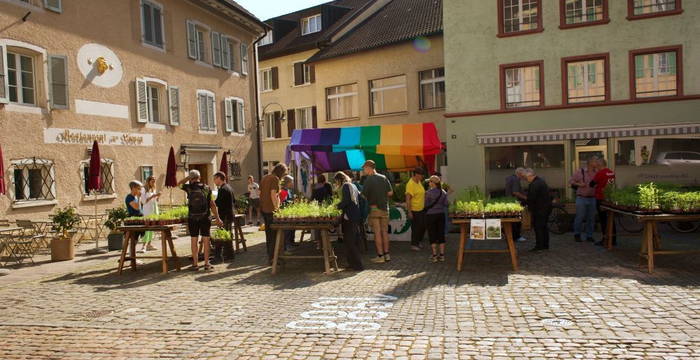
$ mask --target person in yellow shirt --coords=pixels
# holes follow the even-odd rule
[[[425,189],[423,185],[424,176],[425,176],[423,168],[415,168],[412,173],[412,176],[409,180],[406,186],[405,197],[406,195],[406,205],[409,218],[412,222],[411,227],[411,249],[415,251],[420,251],[424,235],[426,230],[424,204],[425,194]]]

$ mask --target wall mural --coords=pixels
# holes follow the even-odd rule
[[[78,53],[77,60],[79,70],[85,78],[84,86],[90,84],[105,88],[110,88],[119,84],[123,76],[123,72],[122,63],[114,52],[107,47],[97,44],[91,43],[81,47]]]

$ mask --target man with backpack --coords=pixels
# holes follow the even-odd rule
[[[212,196],[212,192],[209,187],[200,181],[201,175],[198,170],[191,170],[188,176],[180,181],[178,186],[187,193],[188,205],[188,227],[191,238],[192,260],[192,270],[198,270],[198,257],[199,251],[198,247],[199,235],[202,239],[202,245],[204,253],[204,270],[211,270],[212,268],[209,262],[210,243],[211,213],[214,214],[216,222],[219,226],[224,226],[219,216],[217,207]]]

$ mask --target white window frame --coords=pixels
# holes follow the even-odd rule
[[[305,86],[311,84],[311,68],[307,63],[306,65],[305,60],[298,60],[300,61],[295,61],[293,62],[291,71],[292,75],[292,86],[294,87],[298,87]],[[302,68],[303,77],[303,81],[304,82],[299,85],[295,85],[296,83],[295,65],[301,63],[303,63]]]
[[[81,180],[80,183],[80,190],[79,190],[82,195],[82,200],[92,200],[113,199],[117,197],[117,192],[115,178],[116,180],[115,165],[114,167],[115,160],[106,158],[101,158],[101,166],[108,165],[110,168],[112,178],[111,179],[111,193],[102,193],[94,195],[85,193],[86,182],[87,180],[85,177],[85,168],[89,168],[90,160],[81,160],[80,165],[79,171]]]
[[[203,45],[206,43],[206,39],[211,32],[211,27],[201,22],[194,20],[186,20],[187,26],[187,31],[189,31],[189,26],[193,25],[195,29],[194,37],[195,35],[195,58],[192,59],[197,63],[208,66],[212,66],[206,60],[206,47]],[[189,50],[189,42],[187,45]],[[189,41],[188,37],[185,38]],[[199,36],[201,31],[201,37]]]
[[[370,116],[385,115],[389,114],[400,113],[408,111],[408,101],[406,97],[406,108],[402,110],[394,112],[385,113],[384,106],[384,91],[398,89],[406,89],[407,85],[407,77],[404,73],[403,75],[390,76],[385,78],[375,79],[369,81],[370,87]],[[404,79],[404,83],[395,85],[384,86],[375,88],[372,87],[372,82],[376,81],[389,79],[403,77]],[[375,113],[373,108],[374,100],[374,96],[378,96],[380,101],[381,107],[381,112]],[[408,96],[407,91],[405,96]]]
[[[245,116],[244,99],[237,97],[227,97],[224,102],[225,118],[225,130],[230,133],[235,134],[241,135],[245,133]],[[231,118],[231,125],[229,128],[228,119],[229,115]]]
[[[23,158],[25,159],[12,160],[10,163],[10,170],[9,168],[11,183],[10,181],[9,191],[13,203],[11,207],[16,208],[57,204],[56,180],[55,171],[55,163],[51,160],[45,159]],[[53,197],[53,198],[40,199],[38,198],[33,199],[29,197],[30,195],[29,184],[24,184],[23,189],[23,193],[24,199],[18,200],[15,191],[16,186],[14,172],[18,167],[22,167],[24,172],[29,170],[28,165],[36,165],[38,167],[48,167],[48,175],[52,180],[48,190]],[[24,174],[23,176],[28,179],[29,178],[28,174]]]
[[[322,29],[322,14],[316,14],[311,16],[307,17],[301,19],[301,34],[302,36],[314,33],[320,32]],[[312,20],[314,26],[312,29]]]
[[[445,69],[443,68],[433,68],[435,69],[430,69],[419,72],[419,105],[421,110],[427,110],[443,108],[446,106],[439,107],[435,106],[428,108],[423,108],[425,94],[423,92],[423,85],[431,85],[433,92],[433,104],[436,104],[437,84],[441,82],[445,84],[445,75],[444,77]],[[420,79],[420,74],[428,71],[432,72],[433,78],[429,79]],[[438,69],[443,69],[443,76],[439,77],[436,77],[436,73]],[[443,104],[445,104],[445,99],[443,99]]]
[[[338,90],[344,86],[350,86],[357,85],[357,83],[353,83],[349,84],[346,84],[334,86],[326,88],[326,96],[327,114],[328,120],[339,120],[355,118],[350,114],[352,116],[346,116],[338,118],[330,118],[331,111],[330,110],[331,101],[336,101],[339,111],[337,112],[345,114],[345,110],[343,107],[343,102],[339,100],[346,97],[358,96],[360,94],[356,91],[345,93],[337,93],[332,95],[328,95],[328,90],[334,88]],[[344,111],[340,111],[341,108]]]
[[[272,68],[263,68],[265,69],[260,69],[260,82],[261,82],[260,86],[261,92],[269,92],[273,91],[273,89]]]
[[[309,129],[313,128],[313,116],[312,112],[313,106],[309,106],[305,107],[295,108],[295,129]],[[300,116],[303,112],[304,116]],[[291,134],[290,135],[291,138]]]
[[[161,120],[161,101],[162,97],[161,90],[160,86],[156,86],[147,83],[147,91],[148,113],[148,123],[153,124],[164,124]],[[155,99],[156,103],[154,112],[154,107],[153,100],[154,102],[153,94],[152,94],[154,90],[156,93],[156,97]],[[158,119],[154,119],[154,113],[158,113]]]
[[[140,0],[140,7],[141,29],[142,45],[149,48],[160,51],[166,53],[166,39],[165,30],[163,9],[163,5],[159,3],[152,0]],[[161,19],[160,19],[162,43],[162,47],[158,45],[155,39],[155,28],[152,20],[152,25],[154,33],[152,34],[154,39],[153,43],[146,41],[146,35],[145,20],[143,16],[143,4],[148,4],[153,9],[154,7],[159,9]]]
[[[265,139],[277,139],[275,131],[276,131],[275,117],[275,113],[273,112],[271,113],[267,113],[263,116],[265,116],[264,122],[265,120],[264,128],[265,126]]]
[[[22,49],[19,52],[29,52],[30,56],[34,57],[35,70],[36,72],[36,64],[40,64],[43,75],[40,80],[35,77],[35,93],[37,105],[27,105],[9,102],[9,76],[6,75],[4,84],[0,83],[0,86],[5,86],[5,92],[7,95],[7,101],[0,101],[6,103],[5,110],[15,112],[27,112],[37,114],[41,114],[45,112],[41,108],[48,103],[49,89],[50,85],[48,77],[49,72],[48,65],[48,54],[46,49],[32,44],[17,40],[9,39],[0,39],[0,44],[3,48],[3,56],[9,51],[11,51],[10,47]],[[5,55],[5,71],[7,75],[7,58]]]
[[[216,107],[216,96],[212,91],[200,89],[196,92],[197,96],[196,101],[197,102],[198,118],[198,125],[199,133],[204,134],[217,134]],[[209,108],[206,109],[207,113],[207,128],[202,128],[202,118],[201,120],[202,111],[201,106],[199,98],[203,95],[207,97],[207,108],[210,100],[213,104],[211,108],[212,113],[209,119]]]
[[[249,48],[248,44],[247,44],[242,41],[240,41],[240,52],[241,74],[243,75],[247,75],[248,73],[249,59]]]
[[[8,60],[12,57],[14,58],[15,66],[13,70],[15,73],[15,84],[17,101],[10,101],[10,103],[27,106],[38,106],[37,79],[36,81],[37,74],[35,57],[33,56],[20,53],[13,53],[8,50],[6,60]],[[34,103],[24,102],[23,89],[25,87],[22,78],[22,73],[26,72],[21,66],[21,61],[23,57],[31,60],[32,66],[31,75],[32,73],[32,81],[31,88],[27,87],[33,91],[34,95]],[[8,81],[8,94],[7,92],[8,99],[10,99],[9,86],[9,80],[10,76],[9,71],[9,61],[5,62]]]
[[[264,37],[258,42],[258,46],[263,46],[271,44],[274,42],[273,36],[273,32],[272,31],[268,31]]]

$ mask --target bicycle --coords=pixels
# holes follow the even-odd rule
[[[629,215],[621,215],[616,216],[617,222],[624,230],[630,233],[641,233],[643,230],[643,224],[637,221],[636,217]],[[697,231],[700,227],[700,222],[682,221],[672,221],[668,222],[662,222],[667,224],[675,231],[681,233],[691,233]]]
[[[551,233],[560,235],[568,232],[571,225],[570,216],[566,209],[564,204],[557,201],[552,201],[552,210],[549,216],[548,221],[548,228]]]

